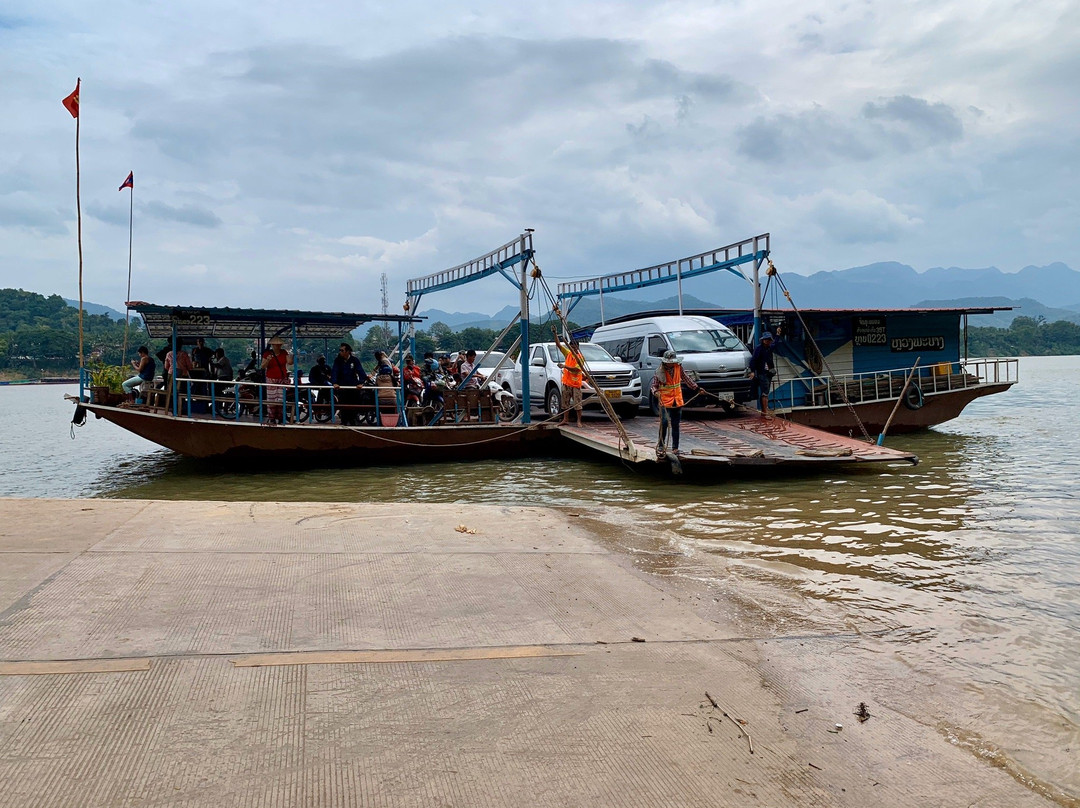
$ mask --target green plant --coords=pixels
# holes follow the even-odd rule
[[[91,387],[106,387],[111,393],[122,393],[122,383],[128,375],[123,367],[101,363],[96,363],[89,366]]]

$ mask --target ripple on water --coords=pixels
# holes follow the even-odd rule
[[[362,501],[425,502],[491,503],[564,506],[617,524],[620,547],[633,549],[640,534],[667,536],[657,574],[714,577],[717,591],[737,592],[739,578],[772,583],[802,594],[802,611],[815,612],[815,602],[841,607],[852,619],[895,630],[887,637],[909,664],[952,677],[992,704],[993,725],[980,728],[1000,738],[1080,733],[1080,654],[1080,500],[1074,493],[1080,470],[1080,435],[1073,424],[1080,395],[1080,357],[1022,360],[1020,385],[1006,394],[975,401],[959,419],[927,433],[889,438],[889,443],[918,453],[921,465],[797,478],[729,479],[718,485],[677,482],[587,460],[530,460],[409,467],[234,470],[183,459],[94,419],[69,440],[70,407],[56,387],[0,388],[0,409],[7,428],[0,433],[0,493],[9,496],[96,496],[174,499]],[[1080,772],[1054,778],[1080,793]],[[798,614],[770,616],[790,626]],[[720,566],[695,562],[694,557],[715,559]]]

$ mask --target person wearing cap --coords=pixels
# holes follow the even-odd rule
[[[263,353],[261,367],[265,372],[267,386],[266,393],[268,423],[281,423],[283,419],[283,411],[282,404],[284,397],[284,387],[288,380],[288,369],[293,363],[293,358],[284,348],[284,340],[279,336],[274,336],[269,342],[270,348]]]
[[[672,450],[675,455],[679,454],[681,414],[684,403],[682,389],[684,385],[695,393],[699,388],[695,381],[682,373],[681,367],[682,359],[672,350],[668,350],[663,354],[661,366],[654,375],[650,388],[653,396],[659,402],[661,409],[661,419],[658,454],[662,454],[666,442],[668,422],[671,428]]]
[[[768,417],[768,398],[772,380],[775,375],[775,363],[773,353],[773,338],[771,333],[766,332],[761,335],[760,344],[755,348],[749,364],[751,383],[751,394],[759,403],[759,407],[763,417]]]

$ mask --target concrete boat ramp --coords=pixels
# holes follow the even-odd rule
[[[700,417],[682,420],[679,463],[684,469],[706,472],[722,470],[727,467],[757,467],[822,468],[838,464],[885,462],[919,462],[913,453],[888,448],[854,438],[836,435],[776,417],[766,417],[745,408],[739,408],[738,414]],[[565,437],[591,450],[637,464],[667,463],[669,459],[657,458],[658,420],[654,418],[638,418],[621,422],[626,436],[610,421],[586,420],[582,426],[561,426],[560,430]],[[632,449],[627,446],[626,437],[633,443]]]
[[[645,570],[574,514],[528,507],[103,501],[0,500],[0,804],[3,808],[121,806],[776,806],[1047,805],[1007,773],[949,742],[934,722],[882,702],[835,668],[838,650],[848,661],[871,640],[856,634],[743,634],[732,604]],[[850,714],[857,701],[868,700],[872,719],[862,724]]]

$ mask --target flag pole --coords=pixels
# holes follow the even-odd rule
[[[77,232],[79,263],[79,315],[78,319],[79,331],[79,361],[80,371],[84,366],[84,349],[83,316],[84,303],[83,298],[83,259],[81,219],[80,172],[79,140],[81,116],[76,114],[76,190],[77,212]],[[81,94],[81,76],[77,81],[77,104]]]
[[[129,207],[129,253],[128,270],[127,293],[125,300],[125,321],[124,344],[121,360],[121,365],[126,359],[128,342],[129,330],[130,309],[127,304],[131,299],[132,254],[133,209],[134,184],[132,183],[129,187],[130,192]]]

